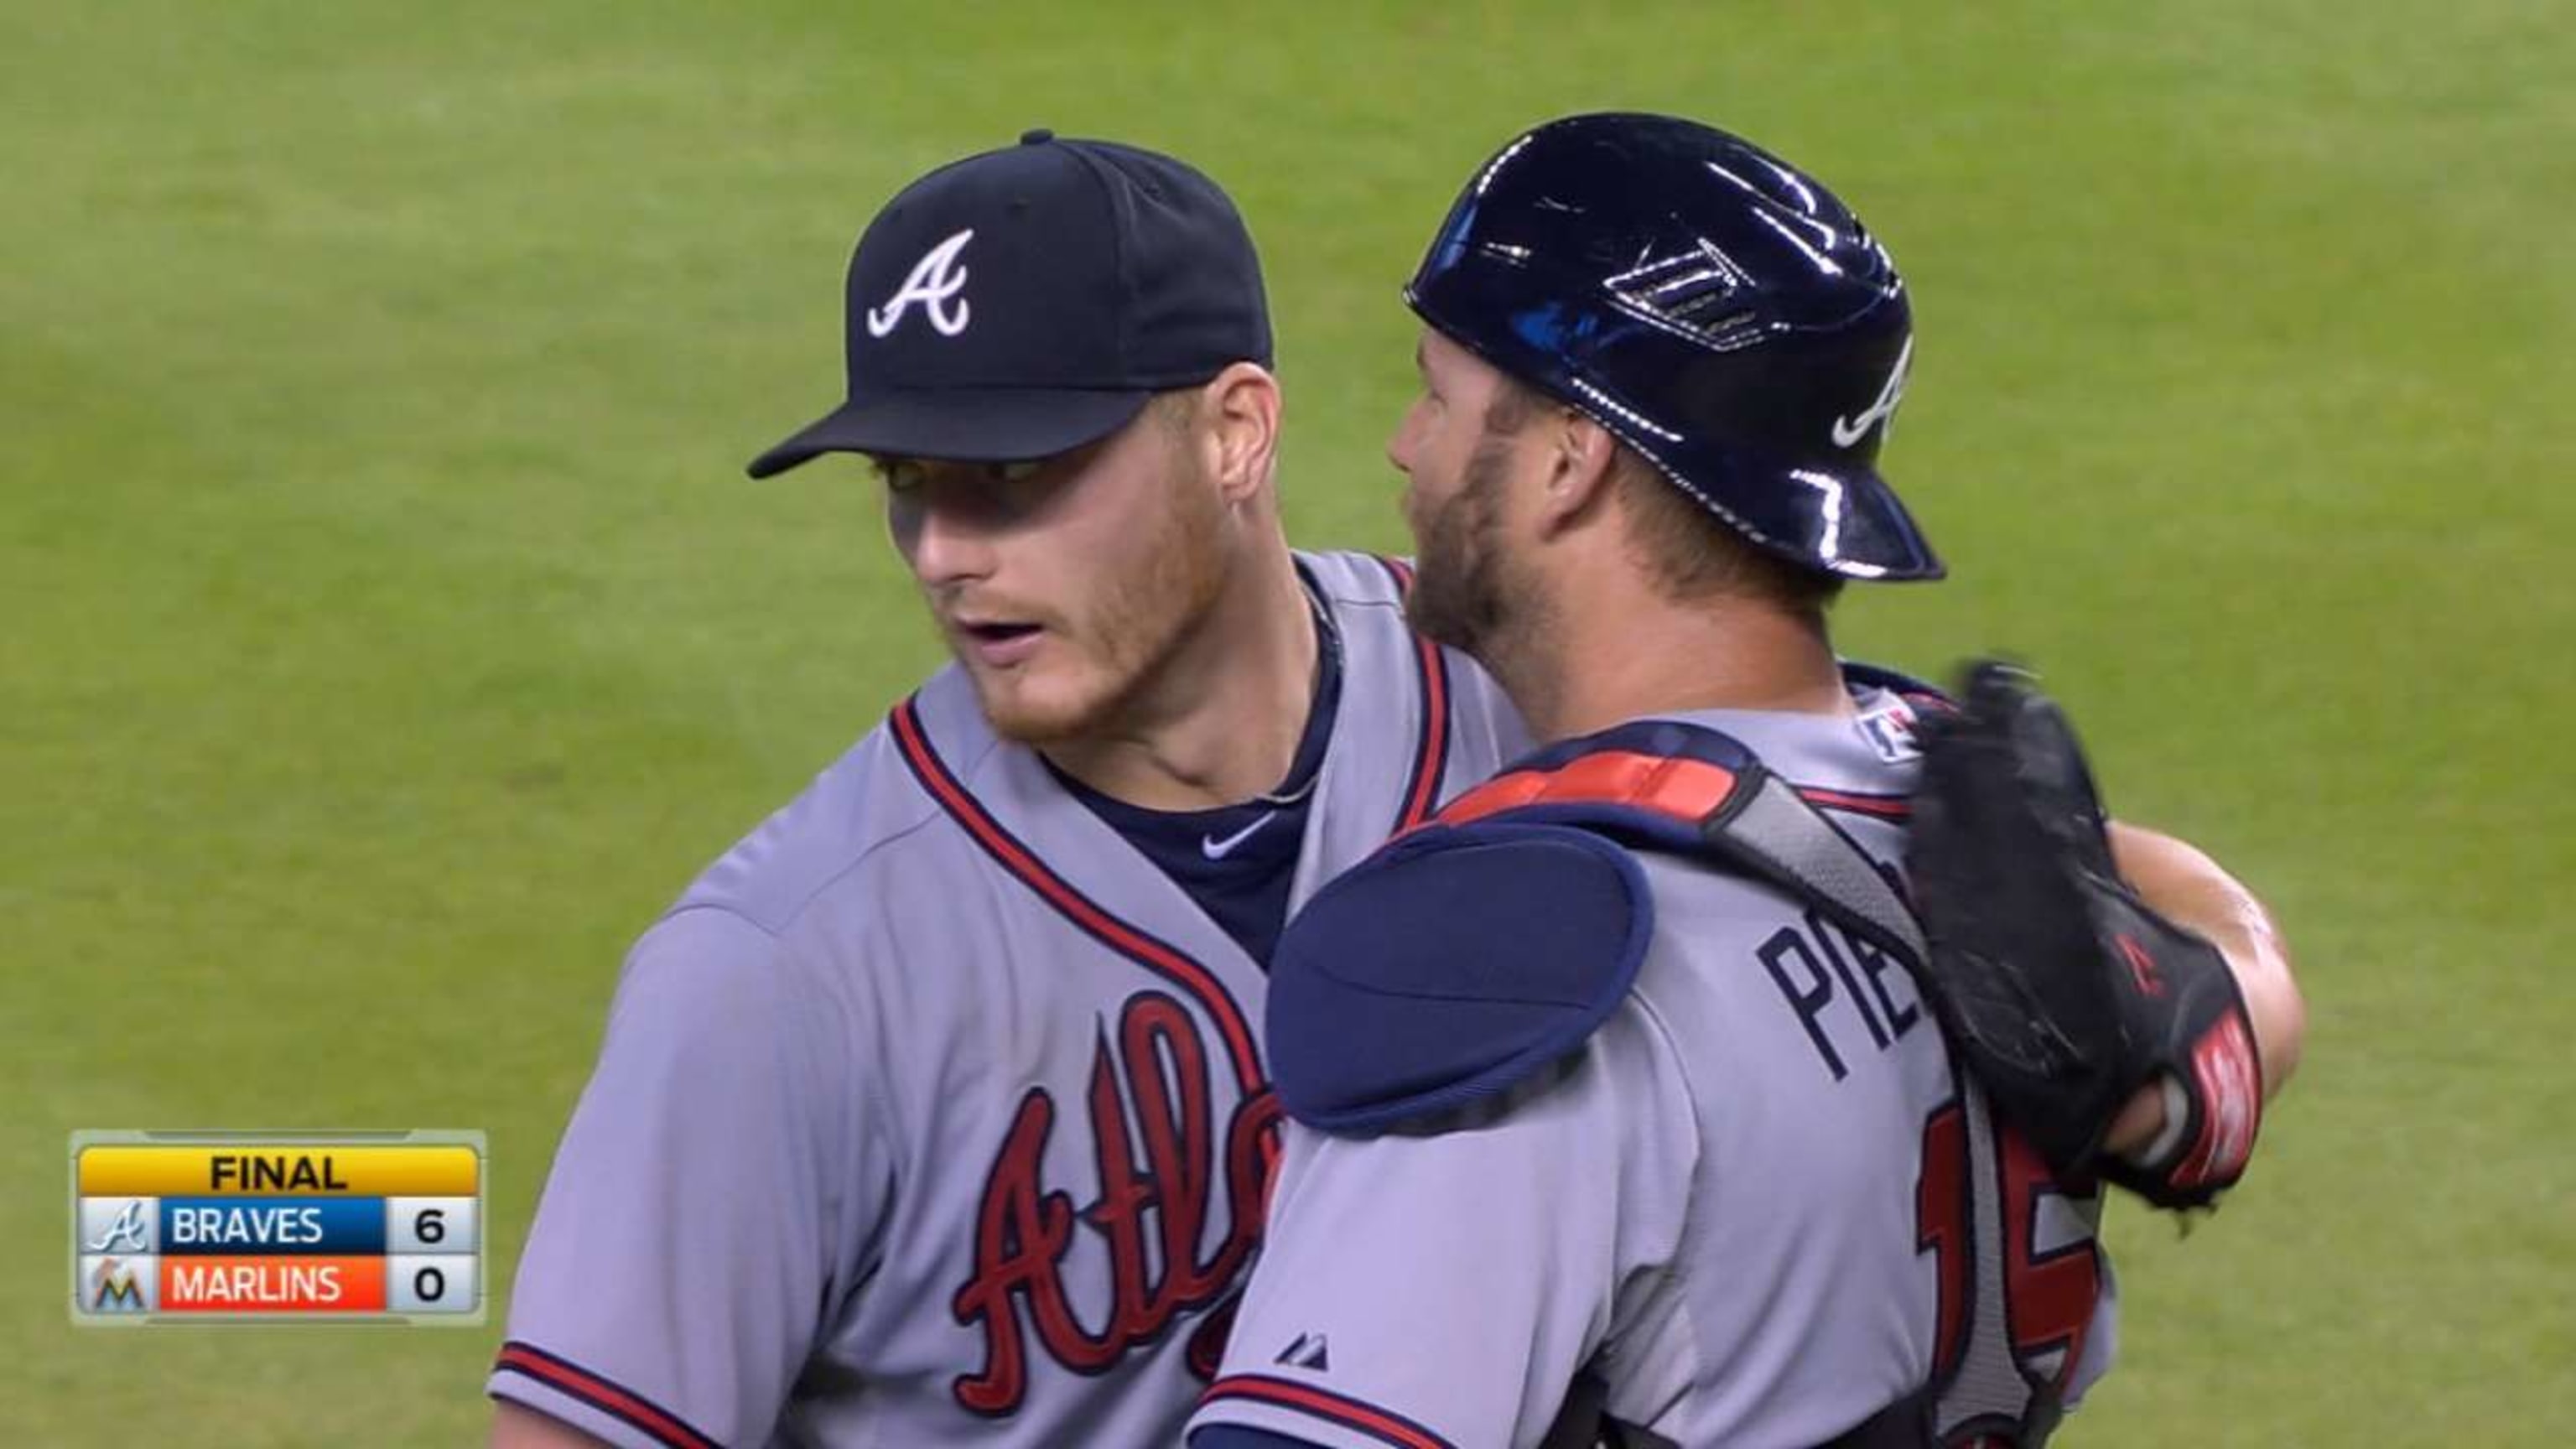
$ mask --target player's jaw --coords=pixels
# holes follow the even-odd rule
[[[1406,602],[1412,627],[1427,637],[1479,657],[1504,631],[1510,603],[1502,577],[1501,502],[1510,464],[1507,455],[1492,447],[1480,447],[1467,461],[1456,485],[1435,503],[1410,494],[1406,512],[1416,543],[1416,580]]]
[[[1400,505],[1415,541],[1416,578],[1407,600],[1408,619],[1419,633],[1487,661],[1509,631],[1516,604],[1503,535],[1507,494],[1522,457],[1516,430],[1497,427],[1493,407],[1501,375],[1437,334],[1426,330],[1417,358],[1424,389],[1388,444],[1388,457],[1409,481]]]
[[[997,501],[968,497],[889,498],[890,523],[952,653],[968,674],[990,726],[1003,738],[1034,745],[1084,738],[1119,726],[1142,702],[1224,585],[1220,506],[1152,419],[1142,419],[1082,455],[1041,464],[1022,495]]]

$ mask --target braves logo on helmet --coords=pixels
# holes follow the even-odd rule
[[[1831,431],[1835,446],[1847,449],[1854,447],[1866,437],[1872,427],[1884,424],[1891,428],[1895,413],[1901,404],[1910,372],[1913,343],[1910,335],[1873,403],[1855,416],[1835,418]]]

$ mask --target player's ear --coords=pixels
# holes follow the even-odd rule
[[[1200,390],[1196,406],[1198,417],[1193,434],[1204,464],[1228,504],[1245,502],[1271,481],[1275,465],[1282,405],[1280,387],[1268,370],[1248,361],[1230,365]]]
[[[1538,523],[1543,535],[1552,534],[1593,513],[1610,495],[1618,464],[1618,441],[1593,419],[1567,406],[1553,411],[1539,427],[1547,456],[1547,479],[1540,501]]]

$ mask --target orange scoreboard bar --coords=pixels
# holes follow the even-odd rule
[[[481,1132],[424,1130],[358,1133],[81,1131],[72,1135],[72,1318],[80,1325],[318,1321],[477,1325],[485,1321],[485,1138]]]

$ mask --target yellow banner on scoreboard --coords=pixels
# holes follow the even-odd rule
[[[154,1197],[216,1195],[472,1196],[478,1193],[478,1152],[466,1145],[376,1146],[247,1142],[180,1145],[91,1145],[79,1150],[79,1195]]]

